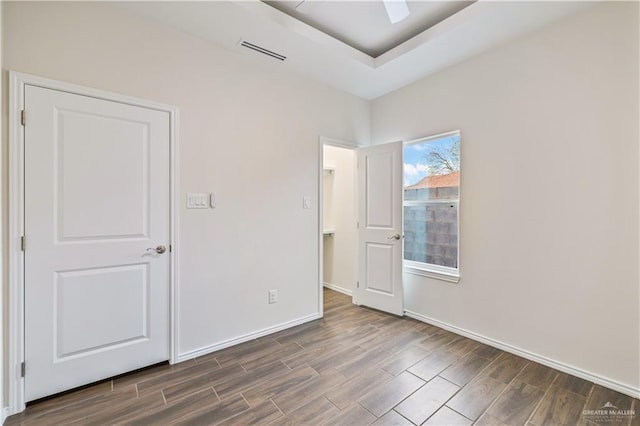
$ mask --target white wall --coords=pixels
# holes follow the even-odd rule
[[[323,229],[332,229],[336,232],[331,236],[324,237],[323,270],[323,281],[327,287],[350,294],[354,289],[357,261],[356,248],[355,179],[355,150],[328,145],[324,145],[323,150],[324,166],[334,168],[333,173],[323,173]]]
[[[204,41],[100,3],[88,2],[50,3],[4,2],[4,68],[179,106],[181,206],[186,192],[216,192],[218,204],[216,210],[180,210],[179,352],[187,355],[242,335],[318,313],[318,137],[322,135],[364,143],[369,139],[369,102],[287,72],[285,64],[266,58],[260,66],[240,55],[228,52]],[[279,303],[268,305],[268,289],[279,290]],[[302,196],[311,196],[312,208],[302,210]]]
[[[405,308],[421,315],[476,333],[610,380],[629,392],[640,392],[639,246],[639,208],[638,3],[604,4],[372,101],[372,136],[375,144],[401,139],[409,140],[460,128],[462,169],[460,283],[456,284],[405,274]]]

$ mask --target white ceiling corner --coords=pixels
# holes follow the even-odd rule
[[[340,2],[334,3],[348,3],[348,12],[331,32],[334,33],[349,23],[349,16],[358,19],[358,4],[371,15],[383,13],[370,20],[388,31],[365,48],[353,41],[353,33],[339,37],[348,43],[326,33],[259,0],[239,1],[201,1],[197,2],[157,1],[125,2],[117,6],[207,40],[229,50],[235,51],[261,63],[268,61],[278,62],[277,66],[309,77],[368,100],[376,98],[507,41],[591,6],[596,2],[578,1],[555,2],[535,1],[492,1],[482,0],[453,8],[440,4],[440,14],[427,23],[424,16],[406,23],[411,29],[390,34],[388,21],[381,25],[380,16],[387,18],[380,0]],[[240,46],[241,39],[288,57],[283,63]],[[335,13],[337,4],[324,6],[329,0],[317,0],[318,6],[312,7],[314,15],[325,9],[322,16],[325,21]],[[420,27],[421,19],[428,28],[404,41],[408,34]],[[417,2],[409,2],[409,9],[427,11]],[[373,30],[364,28],[365,40]],[[441,17],[452,11],[456,12],[445,19]]]

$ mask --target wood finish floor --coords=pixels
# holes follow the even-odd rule
[[[325,289],[325,318],[173,366],[160,365],[29,405],[25,412],[8,418],[6,425],[117,424],[151,425],[158,424],[217,425],[271,424],[276,425],[471,425],[640,425],[640,401],[580,379],[418,321],[396,317],[352,305],[349,297]],[[627,416],[583,416],[583,410],[595,410],[610,402],[621,410],[635,410],[638,415],[632,419]]]

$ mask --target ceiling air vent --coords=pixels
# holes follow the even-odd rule
[[[286,56],[277,53],[259,46],[243,40],[240,44],[242,46],[263,54],[279,60],[283,62],[286,58]]]

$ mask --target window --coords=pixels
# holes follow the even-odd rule
[[[460,133],[456,131],[406,143],[404,147],[404,266],[406,271],[426,276],[457,282],[459,277],[458,247],[459,243],[459,222],[460,154]]]

